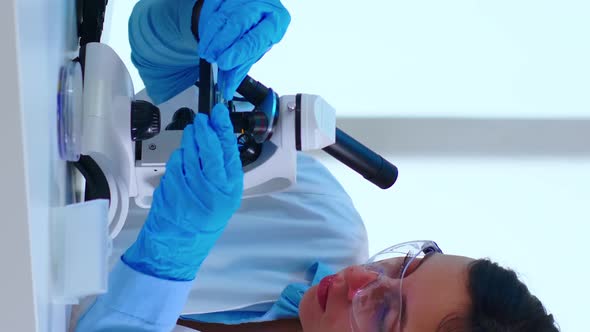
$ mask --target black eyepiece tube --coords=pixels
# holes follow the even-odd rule
[[[265,86],[261,83],[255,80],[251,76],[247,76],[238,87],[237,92],[241,95],[250,103],[256,106],[260,105],[264,100],[269,93],[270,89]]]
[[[336,142],[332,145],[323,148],[323,150],[361,175],[366,179],[382,189],[386,189],[390,187],[396,182],[398,175],[398,171],[396,167],[378,154],[368,148],[338,128],[336,130]]]

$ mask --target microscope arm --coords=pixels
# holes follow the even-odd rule
[[[366,179],[381,188],[386,189],[392,186],[397,179],[398,173],[396,166],[392,164],[381,156],[364,145],[340,129],[336,127],[335,139],[335,143],[321,148],[326,152],[361,175]],[[246,100],[254,105],[259,105],[266,97],[270,93],[274,92],[248,75],[238,88],[237,92],[241,94]],[[301,141],[299,134],[302,130],[301,123],[296,114],[296,130],[295,128],[297,150],[302,150]],[[297,95],[298,103],[301,99],[301,95]]]

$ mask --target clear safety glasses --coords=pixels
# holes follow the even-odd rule
[[[434,241],[411,241],[392,246],[378,253],[369,259],[364,268],[379,274],[378,278],[357,291],[352,300],[351,314],[351,324],[353,332],[401,332],[402,306],[403,302],[402,287],[403,279],[409,269],[427,254],[443,252]]]

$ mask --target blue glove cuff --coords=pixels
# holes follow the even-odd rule
[[[189,281],[194,279],[199,268],[222,233],[224,228],[211,232],[191,232],[177,228],[171,223],[166,221],[165,231],[160,226],[162,221],[151,212],[137,239],[121,258],[127,265],[138,272],[162,279],[177,281]]]

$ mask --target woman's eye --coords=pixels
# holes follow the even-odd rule
[[[404,273],[408,267],[408,264],[411,263],[411,257],[409,252],[404,258],[401,265],[400,264],[399,275],[399,279],[401,279],[403,277]]]
[[[419,263],[420,259],[414,259],[415,256],[408,252],[405,256],[376,262],[365,265],[366,268],[372,271],[389,277],[395,279],[399,279],[403,277],[409,276],[415,269],[415,268]]]

